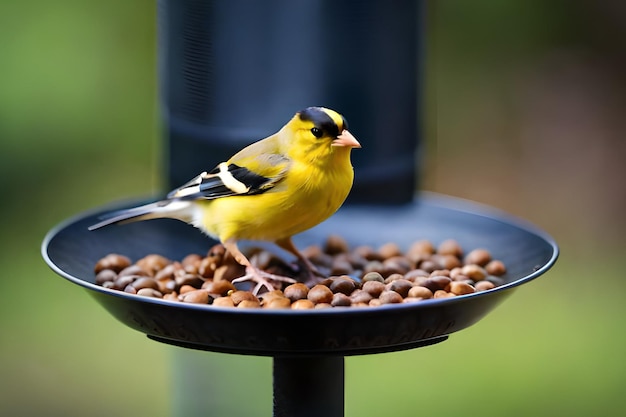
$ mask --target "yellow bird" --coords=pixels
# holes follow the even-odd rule
[[[202,173],[190,181],[169,193],[164,200],[112,213],[108,218],[88,228],[93,230],[110,224],[160,218],[174,218],[191,224],[221,242],[240,264],[246,267],[246,275],[235,281],[250,280],[256,281],[255,294],[264,286],[270,291],[274,288],[268,280],[294,282],[290,278],[273,275],[256,268],[237,246],[238,240],[260,240],[272,242],[296,256],[299,266],[307,271],[309,278],[313,278],[318,272],[308,259],[301,254],[293,243],[291,237],[320,223],[332,215],[344,202],[352,186],[354,175],[350,160],[351,149],[362,147],[349,131],[345,118],[333,110],[321,107],[309,107],[299,112],[276,133],[246,147],[211,171]]]

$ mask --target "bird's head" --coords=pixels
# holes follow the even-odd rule
[[[353,148],[361,148],[360,144],[348,130],[347,122],[344,117],[335,111],[324,107],[309,107],[297,113],[287,126],[298,143],[298,148],[303,152],[312,156],[321,156],[327,153],[332,153],[341,149],[348,151]]]

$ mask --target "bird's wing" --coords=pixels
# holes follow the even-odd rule
[[[227,196],[259,194],[271,189],[274,185],[283,179],[289,166],[289,159],[281,155],[275,154],[261,154],[253,157],[233,158],[227,162],[220,163],[213,171],[202,173],[187,183],[168,194],[168,199],[214,199]]]

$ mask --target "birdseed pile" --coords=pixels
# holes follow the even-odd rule
[[[488,250],[479,248],[464,253],[463,248],[453,239],[445,240],[436,246],[428,240],[415,241],[404,253],[396,243],[388,243],[376,249],[369,246],[360,246],[350,249],[344,239],[336,235],[328,237],[323,246],[310,246],[301,252],[327,276],[308,286],[301,282],[291,283],[272,281],[275,290],[253,294],[249,283],[233,284],[233,280],[245,274],[245,268],[238,264],[221,244],[213,246],[206,255],[190,254],[178,262],[157,254],[150,254],[134,262],[122,254],[110,254],[99,260],[95,266],[95,284],[111,289],[147,297],[153,297],[179,302],[238,308],[309,309],[348,307],[373,307],[386,304],[418,302],[425,299],[452,297],[491,289],[503,284],[506,267],[502,261],[493,259]],[[277,275],[297,278],[292,268],[269,252],[259,250],[249,255],[251,260],[261,270]]]

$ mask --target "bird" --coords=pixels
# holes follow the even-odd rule
[[[213,170],[203,172],[169,193],[162,200],[110,213],[98,223],[89,226],[89,231],[110,225],[161,218],[172,218],[191,224],[209,236],[221,242],[226,249],[245,270],[245,275],[232,282],[250,281],[257,283],[253,291],[256,295],[264,286],[268,292],[275,288],[270,281],[297,282],[292,278],[271,274],[255,266],[238,248],[239,240],[264,241],[272,243],[294,255],[299,268],[304,271],[305,281],[312,282],[322,274],[295,246],[292,236],[310,229],[333,215],[345,201],[352,187],[355,173],[351,163],[351,150],[362,146],[350,132],[346,120],[340,113],[325,107],[308,107],[298,112],[277,132],[242,149],[226,161],[218,164]]]

